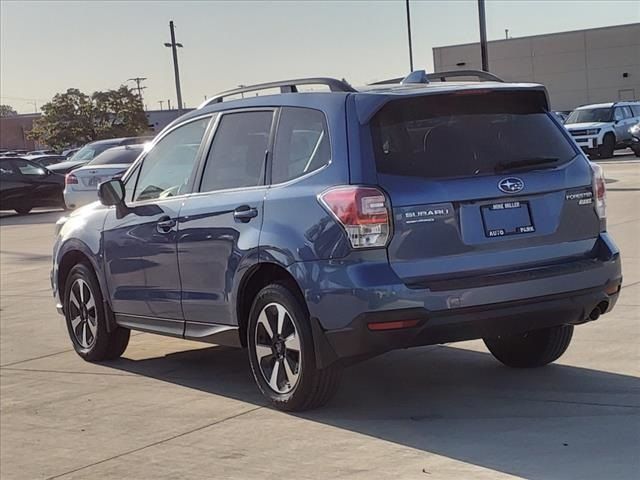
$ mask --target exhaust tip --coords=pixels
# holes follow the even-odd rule
[[[594,308],[589,315],[589,318],[592,320],[597,320],[599,317],[601,313],[599,306],[595,308]]]
[[[600,311],[601,314],[604,314],[607,310],[609,306],[609,302],[605,301],[603,301],[599,303],[597,307]]]

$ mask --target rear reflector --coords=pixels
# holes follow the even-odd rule
[[[609,295],[617,294],[620,289],[620,284],[612,284],[614,285],[610,285],[605,288],[605,293]]]
[[[415,327],[419,322],[419,320],[404,320],[400,321],[378,322],[368,324],[368,328],[373,331],[390,330],[402,329]]]
[[[354,186],[342,186],[328,189],[318,197],[320,201],[333,215],[345,229],[351,244],[352,248],[384,247],[390,235],[390,214],[387,200],[383,192],[374,187]]]

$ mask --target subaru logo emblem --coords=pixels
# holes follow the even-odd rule
[[[520,178],[514,177],[509,177],[504,179],[503,179],[498,182],[498,187],[502,192],[510,194],[517,193],[524,189],[524,182]]]

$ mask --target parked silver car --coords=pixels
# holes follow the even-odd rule
[[[144,145],[128,145],[110,148],[97,156],[84,166],[74,170],[66,175],[65,181],[64,198],[67,207],[73,209],[97,200],[97,188],[100,183],[124,173],[135,160],[144,151]]]

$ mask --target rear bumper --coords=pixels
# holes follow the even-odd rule
[[[87,190],[74,190],[68,187],[64,191],[64,200],[67,207],[73,209],[80,207],[98,200],[97,189]]]
[[[600,314],[610,311],[616,303],[621,283],[619,279],[602,288],[571,292],[518,301],[446,311],[430,312],[425,309],[413,309],[401,310],[388,314],[366,313],[356,318],[347,328],[325,332],[325,340],[330,350],[322,350],[325,356],[323,363],[328,364],[335,360],[364,358],[395,349],[476,339],[497,337],[501,335],[514,334],[566,324],[580,324],[597,319]],[[373,323],[392,320],[419,320],[418,324],[412,328],[384,331],[372,331],[368,326]],[[608,290],[616,293],[607,294]]]
[[[311,262],[292,266],[291,270],[302,288],[313,323],[318,361],[322,366],[340,359],[372,355],[397,348],[459,341],[527,331],[562,324],[577,324],[592,320],[589,316],[594,309],[601,307],[604,313],[610,311],[617,299],[622,277],[619,251],[607,233],[603,233],[593,245],[593,258],[570,261],[542,268],[496,274],[477,272],[470,277],[442,281],[420,288],[409,288],[394,274],[388,263],[385,255],[372,251],[342,261]],[[418,319],[416,327],[399,330],[370,331],[369,323]]]

